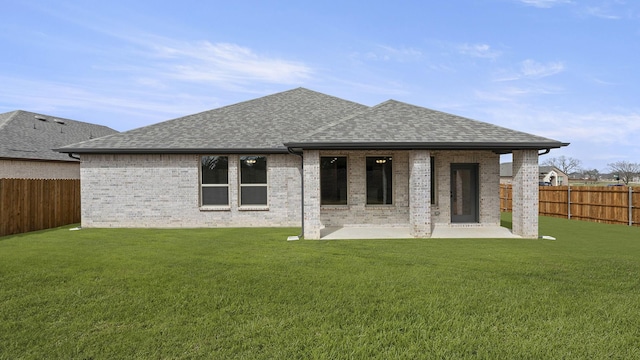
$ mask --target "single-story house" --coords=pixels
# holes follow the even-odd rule
[[[231,227],[302,226],[305,239],[320,239],[323,229],[337,227],[397,226],[409,228],[412,237],[429,238],[436,227],[500,227],[499,189],[500,171],[500,154],[513,153],[513,233],[528,238],[538,237],[538,152],[569,145],[562,142],[392,100],[371,107],[302,88],[299,88],[64,147],[57,150],[81,157],[82,227]]]
[[[569,176],[556,167],[554,166],[539,166],[539,184],[541,185],[556,186],[569,185]],[[511,184],[513,179],[512,166],[514,165],[510,162],[500,164],[500,184]]]
[[[104,126],[20,110],[0,114],[0,178],[33,179],[80,179],[80,161],[76,158],[71,158],[66,154],[54,151],[52,149],[86,140],[116,133],[117,131]]]
[[[559,186],[568,185],[569,183],[568,179],[568,175],[563,172],[555,166],[539,166],[540,183],[552,186]]]

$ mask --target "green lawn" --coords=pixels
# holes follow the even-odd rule
[[[69,232],[69,227],[0,238],[0,359],[198,359],[404,359],[427,358],[448,359],[471,358],[502,359],[640,359],[640,228],[541,217],[541,234],[555,236],[557,240],[432,239],[323,241],[285,241],[288,235],[296,235],[299,229],[229,229],[161,230],[89,229]],[[509,224],[508,213],[502,222]]]

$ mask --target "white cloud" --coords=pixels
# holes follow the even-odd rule
[[[556,62],[542,63],[529,59],[520,62],[518,70],[503,70],[496,74],[494,81],[499,82],[520,80],[521,79],[537,79],[555,75],[564,71],[566,67],[563,62]]]
[[[501,55],[501,52],[491,49],[490,45],[484,44],[463,44],[458,47],[458,51],[462,54],[474,57],[482,58],[495,59]]]
[[[478,110],[487,115],[476,115],[476,118],[482,118],[492,123],[503,126],[565,142],[571,143],[569,147],[562,150],[552,150],[554,154],[560,151],[582,160],[586,167],[606,168],[607,162],[625,159],[635,162],[640,162],[640,145],[637,141],[640,136],[640,110],[622,109],[616,112],[601,112],[555,111],[544,109],[540,109],[516,103],[506,104],[502,102],[499,106]]]
[[[165,76],[192,82],[227,82],[231,84],[240,84],[258,81],[279,84],[296,84],[310,77],[313,71],[310,67],[302,63],[258,54],[249,48],[234,44],[226,43],[211,43],[207,41],[179,43],[172,41],[166,41],[165,45],[149,44],[152,48],[151,56],[156,58],[157,62],[154,66],[166,69]]]
[[[554,136],[570,136],[576,140],[600,144],[619,145],[623,145],[627,146],[632,145],[638,146],[636,139],[640,133],[640,113],[628,113],[624,114],[599,112],[597,113],[562,113],[545,115],[549,120],[556,125],[552,128],[545,131]]]
[[[554,87],[529,84],[531,85],[525,87],[509,86],[503,87],[489,91],[476,91],[475,95],[477,99],[494,102],[512,102],[519,98],[527,96],[542,95],[550,95],[562,93],[562,90]]]
[[[519,2],[529,6],[532,6],[540,8],[549,8],[560,5],[567,4],[571,4],[574,2],[570,0],[518,0]]]
[[[561,62],[553,62],[545,64],[539,63],[531,59],[527,59],[521,63],[521,72],[524,77],[531,78],[540,78],[549,76],[557,74],[565,70],[565,65]]]
[[[8,107],[0,112],[10,111],[20,109],[44,113],[77,120],[107,125],[118,130],[125,130],[155,122],[165,120],[169,117],[176,117],[216,107],[220,105],[217,99],[211,96],[191,95],[184,92],[166,91],[151,91],[135,86],[124,88],[120,86],[112,86],[106,83],[89,82],[85,83],[45,82],[39,80],[32,80],[0,76],[0,81],[7,86],[0,87],[0,96],[5,104],[17,104],[18,108]]]
[[[616,15],[614,14],[609,10],[602,7],[594,6],[590,6],[592,7],[586,7],[585,11],[588,15],[604,19],[612,20],[616,20],[621,19],[621,16]]]
[[[628,2],[621,0],[593,0],[589,2],[596,4],[586,4],[588,1],[562,0],[515,0],[518,2],[530,6],[541,8],[550,8],[562,5],[573,5],[573,10],[576,15],[583,17],[594,17],[611,20],[618,20],[630,15],[629,13],[621,15],[622,11],[618,11],[620,6],[626,6]]]
[[[378,61],[386,61],[405,62],[416,61],[422,58],[423,54],[420,50],[410,47],[395,47],[384,45],[377,45],[374,50],[362,53],[358,52],[353,53],[351,57],[355,59],[360,59]]]

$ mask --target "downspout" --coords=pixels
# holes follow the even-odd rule
[[[549,153],[550,152],[550,148],[546,149],[545,148],[544,152],[538,153],[538,156],[541,156]]]
[[[80,157],[77,157],[73,156],[73,153],[68,153],[68,156],[71,158],[78,160],[80,160]]]
[[[300,151],[296,152],[293,148],[289,147],[287,149],[290,154],[299,156],[301,160],[301,232],[298,238],[303,238],[304,234],[304,224],[305,226],[304,217],[304,168],[303,153],[300,149]]]

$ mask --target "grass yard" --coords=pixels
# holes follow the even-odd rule
[[[69,227],[0,238],[0,359],[396,359],[436,358],[441,359],[640,359],[640,228],[542,217],[540,223],[541,234],[556,236],[557,240],[432,239],[323,241],[285,241],[288,235],[296,235],[299,229],[210,229],[166,230],[88,229],[69,231]],[[509,224],[509,213],[502,222]]]

